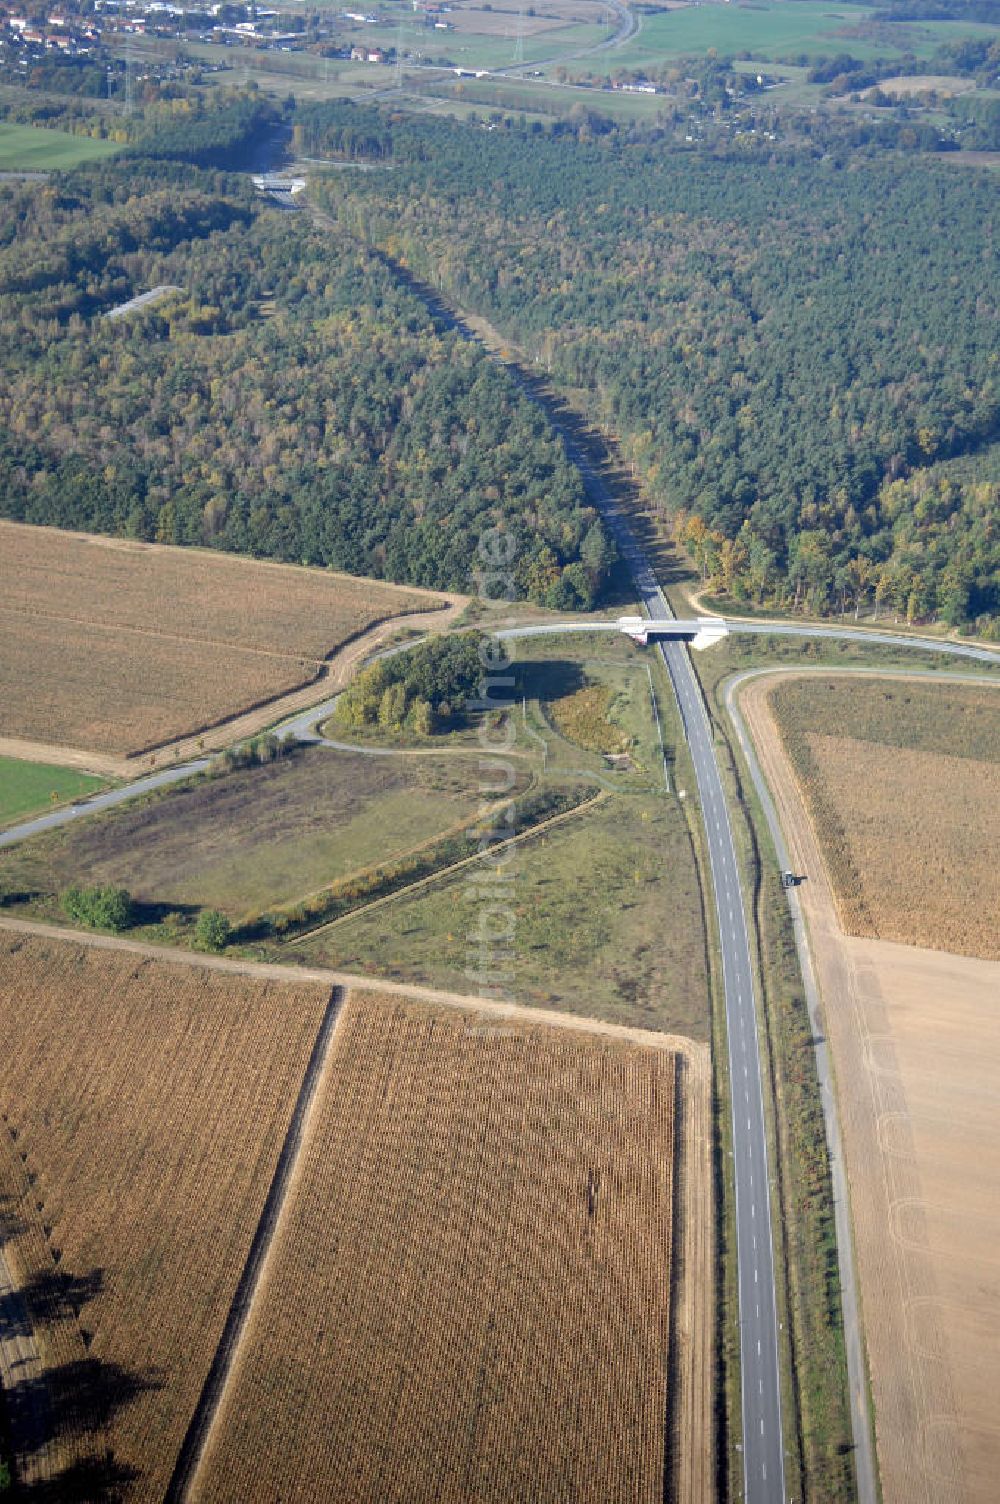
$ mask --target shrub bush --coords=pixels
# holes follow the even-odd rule
[[[62,894],[61,906],[69,918],[90,928],[111,930],[116,933],[126,929],[133,923],[133,903],[128,889],[110,884],[88,887],[72,886]]]

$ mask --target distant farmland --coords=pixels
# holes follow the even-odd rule
[[[1000,847],[1000,692],[987,687],[897,682],[832,676],[779,681],[771,693],[774,711],[822,841],[843,927],[848,934],[891,940],[989,959],[1000,959],[1000,935],[995,921],[1000,893],[996,854]]]
[[[348,639],[379,621],[448,604],[445,597],[318,570],[250,561],[223,554],[124,542],[0,521],[0,737],[122,756],[153,748],[208,727],[314,680],[328,657]]]
[[[160,1501],[216,1347],[258,1220],[330,990],[314,983],[288,984],[145,960],[140,955],[0,932],[0,1210],[5,1255],[28,1294],[29,1310],[47,1368],[53,1412],[45,1430],[57,1449],[57,1476],[45,1499]]]
[[[694,1434],[706,1449],[711,1430],[707,1401],[705,1350],[692,1381],[690,1353],[676,1365],[689,1379],[668,1384],[675,1201],[682,1195],[695,1223],[706,1213],[708,1183],[681,1186],[675,1168],[677,1094],[698,1142],[707,1144],[707,1074],[699,1067],[689,1081],[684,1042],[663,1037],[664,1048],[644,1048],[595,1032],[524,1023],[523,1018],[353,993],[341,1015],[315,1126],[305,1147],[296,1192],[276,1239],[271,1267],[191,1497],[201,1504],[257,1499],[377,1504],[530,1500],[539,1504],[662,1504],[666,1417],[672,1433],[687,1434],[678,1409],[697,1410]],[[670,1456],[683,1497],[694,1497],[691,1457]],[[711,1332],[707,1306],[700,1305],[688,1329]],[[690,1256],[690,1284],[708,1267]],[[712,1298],[704,1278],[696,1299]]]
[[[0,171],[43,171],[72,168],[84,162],[108,156],[121,150],[120,144],[43,128],[0,122]]]

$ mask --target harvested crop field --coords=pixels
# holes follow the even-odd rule
[[[941,96],[948,97],[969,92],[975,89],[975,81],[961,76],[924,74],[920,75],[902,75],[897,77],[881,79],[878,84],[862,92],[862,98],[869,98],[878,91],[895,99],[934,92]]]
[[[0,738],[130,756],[216,724],[315,680],[326,661],[347,639],[385,619],[448,605],[446,597],[318,570],[260,562],[210,552],[100,538],[0,521]]]
[[[48,1403],[42,1418],[42,1442],[54,1451],[55,1478],[44,1498],[161,1500],[212,1357],[254,1234],[312,1048],[331,996],[331,987],[247,977],[0,930],[0,1053],[5,1065],[0,1091],[0,1217],[3,1221],[2,1252],[22,1287],[48,1372]],[[14,1389],[11,1408],[26,1404]],[[17,1459],[30,1474],[32,1458]]]
[[[521,1011],[448,1007],[355,992],[342,1011],[297,1178],[233,1373],[190,1496],[203,1504],[269,1499],[376,1504],[530,1499],[533,1504],[661,1504],[666,1449],[681,1498],[706,1497],[710,1488],[710,1256],[707,1154],[710,1129],[707,1051],[664,1036],[660,1047],[630,1045],[605,1033],[535,1024]],[[686,1264],[681,1352],[668,1385],[672,1261]],[[685,1223],[675,1245],[678,1198],[703,1236]],[[674,1161],[690,1131],[680,1175]],[[669,1417],[672,1445],[665,1449],[664,1417]]]
[[[995,1400],[1000,1377],[1000,1156],[995,1147],[1000,1071],[1000,966],[998,962],[843,934],[828,876],[828,848],[811,817],[778,731],[767,695],[773,681],[762,678],[743,691],[740,702],[773,793],[794,867],[810,878],[797,891],[805,916],[838,1083],[838,1106],[845,1147],[882,1492],[886,1504],[936,1504],[944,1498],[987,1504],[995,1498],[1000,1449]],[[938,720],[937,739],[946,720],[952,749],[979,734],[978,714],[963,728],[971,687],[940,684],[933,688],[943,699],[915,736],[926,744],[928,720]],[[927,793],[904,782],[911,763],[898,764],[897,802],[904,811]],[[866,713],[877,704],[863,680],[848,685],[859,692],[858,715],[845,729],[871,726]],[[953,690],[964,704],[946,711]],[[897,740],[906,733],[902,717],[894,723]],[[878,687],[900,692],[901,685],[882,680]]]
[[[832,676],[781,679],[772,691],[775,714],[823,843],[843,928],[848,934],[886,939],[990,959],[1000,959],[1000,879],[995,856],[1000,847],[1000,688]]]

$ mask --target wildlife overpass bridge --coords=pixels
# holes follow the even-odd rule
[[[728,635],[728,626],[721,617],[700,617],[693,620],[671,619],[654,619],[635,616],[619,618],[616,625],[619,631],[644,644],[652,640],[680,639],[687,640],[694,649],[702,650],[713,645]]]
[[[686,641],[695,649],[702,650],[729,636],[729,629],[724,619],[717,617],[701,617],[689,620],[666,618],[658,619],[635,616],[624,616],[612,621],[579,621],[542,623],[498,630],[495,635],[502,639],[595,632],[619,632],[643,644],[653,641],[676,640]]]

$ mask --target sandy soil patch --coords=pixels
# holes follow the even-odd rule
[[[939,1504],[940,1500],[992,1501],[1000,1462],[1000,1429],[995,1420],[1000,1371],[1000,1153],[994,1144],[1000,1094],[1000,963],[888,942],[844,936],[817,838],[769,706],[770,680],[751,681],[740,701],[780,815],[794,865],[809,877],[798,891],[807,921],[837,1078],[838,1101],[847,1161],[884,1504]]]
[[[944,96],[953,96],[969,92],[975,89],[974,81],[959,76],[939,75],[912,75],[884,79],[878,84],[863,92],[862,97],[868,98],[877,91],[895,98],[928,93],[932,91]]]

